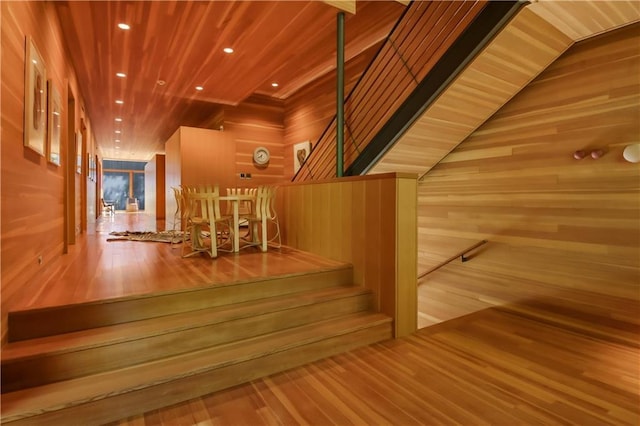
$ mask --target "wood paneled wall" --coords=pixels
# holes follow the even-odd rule
[[[165,219],[166,215],[165,208],[165,202],[167,194],[165,183],[165,155],[161,154],[157,154],[145,165],[145,212],[155,216],[156,220]],[[170,187],[168,192],[171,192]]]
[[[283,169],[284,102],[261,96],[254,95],[235,107],[224,107],[224,133],[230,133],[235,145],[235,180],[232,186],[241,187],[275,184],[282,182]],[[267,165],[259,166],[253,162],[253,154],[256,147],[266,147],[270,153],[270,160]],[[240,173],[251,173],[251,179],[240,179]]]
[[[173,219],[176,209],[176,204],[172,188],[182,185],[192,186],[204,184],[218,184],[221,189],[235,185],[234,177],[236,172],[235,155],[235,142],[231,132],[182,126],[179,128],[165,144],[165,195],[165,212],[167,230],[173,228]]]
[[[354,284],[364,286],[372,290],[375,296],[375,306],[380,311],[395,318],[395,337],[411,334],[417,328],[416,249],[416,189],[417,175],[386,174],[282,185],[278,193],[280,221],[284,239],[286,245],[333,259],[352,263],[354,267]]]
[[[285,180],[290,181],[294,174],[294,166],[293,145],[309,140],[313,146],[336,113],[336,73],[332,72],[308,85],[286,100],[285,107],[284,155],[283,170]],[[378,43],[345,64],[345,95],[350,92],[382,44]]]
[[[61,255],[64,249],[64,204],[65,174],[70,160],[67,151],[68,143],[74,143],[74,133],[79,127],[79,120],[84,117],[85,123],[90,124],[83,110],[83,102],[62,36],[60,25],[52,2],[1,2],[1,53],[2,57],[1,76],[2,119],[1,170],[1,322],[2,344],[6,341],[6,313],[21,296],[37,290],[39,283],[54,259]],[[59,89],[64,107],[62,121],[62,165],[58,167],[47,162],[45,158],[23,146],[24,77],[26,35],[32,36],[45,62],[48,77]],[[68,88],[74,91],[75,102],[73,115],[76,119],[70,127],[67,108]],[[76,188],[81,188],[81,175],[72,174]],[[75,197],[74,205],[78,214],[81,208],[80,197]]]
[[[605,265],[626,269],[625,280],[613,280],[600,288],[587,290],[610,294],[624,288],[627,297],[640,297],[640,166],[625,161],[621,154],[625,146],[639,141],[640,131],[640,26],[636,24],[576,44],[428,173],[419,185],[419,271],[423,270],[467,245],[483,239],[523,247],[569,253],[565,259],[554,259],[550,253],[548,267],[552,269],[558,260],[566,271],[568,264],[580,265],[583,255]],[[604,150],[601,158],[573,159],[576,150]],[[520,257],[521,264],[508,265],[539,274]],[[576,281],[571,284],[580,289],[581,283]]]

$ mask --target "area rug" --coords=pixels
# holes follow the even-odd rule
[[[177,231],[152,232],[148,231],[121,231],[123,232],[114,231],[109,234],[114,236],[107,238],[107,241],[134,241],[151,242],[174,243],[182,242],[183,235],[181,232]]]

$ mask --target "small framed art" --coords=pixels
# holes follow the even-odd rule
[[[78,174],[82,174],[82,162],[83,158],[82,153],[82,134],[79,130],[76,133],[76,173]]]
[[[31,37],[27,36],[26,40],[25,65],[25,78],[24,145],[45,157],[46,136],[47,132],[46,126],[47,122],[47,105],[46,68],[41,55]]]
[[[298,172],[303,163],[305,162],[309,155],[311,150],[311,145],[310,141],[306,141],[298,143],[293,146],[294,164],[294,174]]]
[[[61,146],[61,134],[62,112],[62,104],[60,94],[56,87],[50,79],[48,82],[48,126],[47,139],[48,141],[47,158],[50,163],[60,166]]]

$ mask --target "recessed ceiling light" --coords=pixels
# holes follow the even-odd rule
[[[204,89],[203,86],[197,86],[194,88],[198,91],[202,91]]]
[[[119,72],[115,74],[117,75],[115,76],[122,78],[126,77],[126,74],[121,72]]]
[[[118,146],[116,146],[115,149],[120,149],[120,147]]]
[[[223,49],[224,52],[228,54],[230,54],[234,52],[234,49],[229,47],[227,47]]]
[[[120,134],[122,132],[120,130],[116,130],[115,132],[116,134]]]
[[[119,143],[120,141],[120,139],[115,139],[115,143]]]
[[[164,80],[157,80],[156,84],[160,86],[164,86],[166,83],[166,81]]]
[[[114,119],[116,120],[114,121],[118,122],[122,122],[122,118],[118,117]]]
[[[274,82],[270,84],[273,86],[271,87],[278,87],[279,85],[278,83]]]
[[[124,23],[119,23],[118,26],[120,29],[127,30],[131,29],[130,28],[130,26],[128,24]]]
[[[115,102],[116,104],[120,104],[120,105],[124,104],[124,101],[122,100],[116,100]]]

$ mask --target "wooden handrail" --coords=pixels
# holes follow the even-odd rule
[[[468,259],[464,255],[469,252],[483,245],[489,241],[483,240],[473,245],[453,256],[429,270],[418,275],[418,281],[424,277],[434,271],[449,263],[459,257],[460,257],[462,262],[466,262]]]

